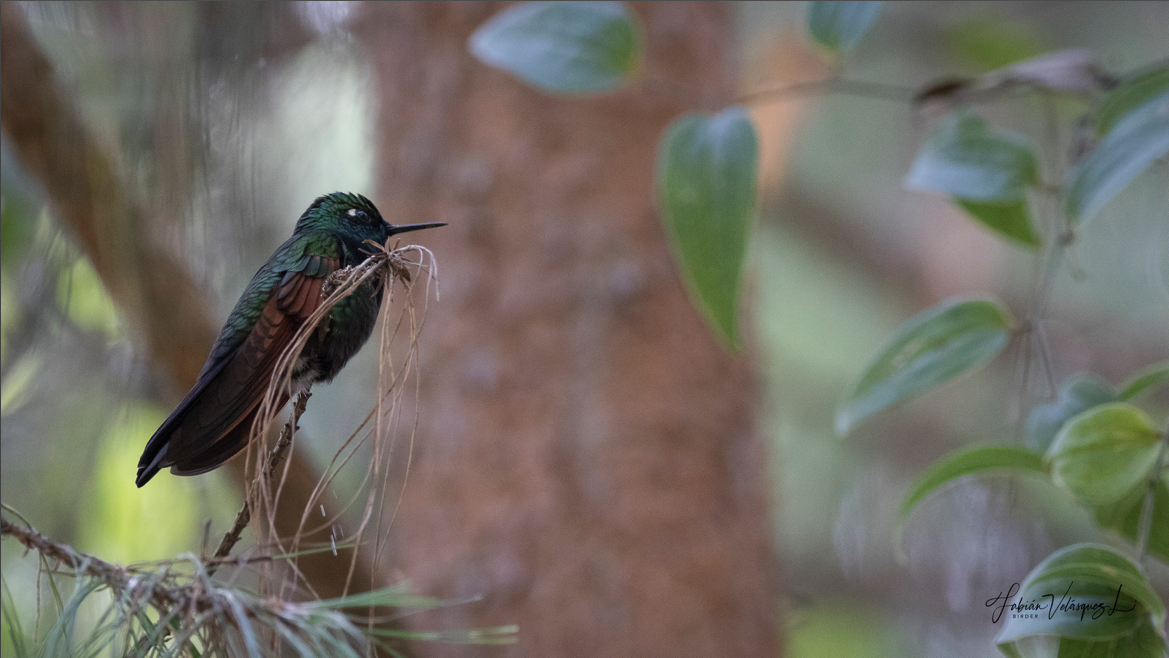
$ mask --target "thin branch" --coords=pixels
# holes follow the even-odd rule
[[[1035,341],[1038,348],[1037,352],[1046,381],[1048,388],[1050,398],[1055,398],[1058,394],[1058,386],[1055,380],[1052,354],[1044,327],[1041,321],[1037,320],[1032,327]]]
[[[11,536],[28,549],[36,552],[43,557],[68,565],[74,570],[74,575],[88,576],[100,581],[115,592],[124,592],[134,590],[138,584],[143,584],[143,580],[133,570],[105,561],[98,557],[75,550],[70,546],[56,541],[42,534],[31,526],[24,527],[14,524],[5,518],[0,518],[0,536]],[[182,597],[165,588],[152,587],[146,589],[152,602],[162,610],[178,603]]]
[[[829,91],[846,95],[898,102],[910,104],[918,91],[915,88],[901,85],[842,79],[837,79],[830,87]]]
[[[843,79],[833,77],[825,79],[777,86],[744,93],[735,99],[735,104],[769,103],[801,98],[822,93],[835,93],[881,100],[886,100],[908,104],[912,102],[916,92],[913,88],[896,85]]]
[[[24,528],[16,525],[5,518],[0,518],[0,536],[11,536],[27,548],[54,560],[69,564],[81,573],[106,581],[119,580],[123,583],[125,579],[110,578],[108,574],[124,574],[125,570],[118,566],[90,555],[79,552],[69,546],[48,538],[31,527]]]
[[[1042,324],[1061,263],[1075,238],[1056,194],[1044,194],[1043,208],[1047,217],[1046,244],[1041,257],[1038,261],[1022,332],[1022,376],[1019,382],[1018,404],[1019,414],[1014,420],[1016,436],[1022,436],[1027,409],[1031,408],[1031,369],[1032,345],[1036,347],[1038,365],[1047,384],[1049,399],[1058,395],[1053,356]],[[1044,123],[1044,145],[1047,149],[1048,163],[1056,180],[1062,180],[1064,167],[1057,110],[1052,93],[1044,91],[1041,97]]]
[[[282,430],[276,443],[268,458],[264,469],[267,480],[271,478],[282,461],[285,453],[291,444],[295,433],[298,428],[298,421],[304,412],[311,393],[308,389],[298,394],[290,418]],[[229,556],[234,546],[240,539],[243,531],[251,520],[251,503],[246,499],[238,513],[232,528],[226,532],[212,557],[213,560],[221,560]],[[207,576],[213,575],[222,562],[211,562],[207,568]],[[261,478],[258,474],[255,483],[259,483]]]

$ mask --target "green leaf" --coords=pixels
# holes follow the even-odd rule
[[[809,31],[814,40],[831,51],[845,51],[851,49],[869,28],[882,7],[883,2],[841,1],[815,1],[808,4],[807,21]]]
[[[948,454],[935,461],[916,479],[903,499],[895,532],[895,545],[901,547],[900,537],[905,523],[915,506],[940,487],[962,477],[979,474],[1008,474],[1013,473],[1046,475],[1042,453],[1016,446],[996,445],[980,445],[961,449]]]
[[[19,658],[25,658],[32,655],[26,642],[24,631],[20,622],[13,596],[6,580],[0,579],[0,624],[6,632],[5,639],[9,641],[3,644],[11,647],[11,651]]]
[[[1085,94],[1095,93],[1112,85],[1112,79],[1104,73],[1091,50],[1082,47],[1046,52],[987,73],[978,78],[977,88],[982,92],[1020,87],[1031,87],[1063,92]]]
[[[984,365],[994,358],[1008,343],[1013,325],[1011,314],[998,303],[990,300],[968,300],[950,299],[919,313],[905,322],[897,329],[893,340],[868,367],[858,383],[841,404],[836,415],[836,432],[843,436],[865,419],[882,410],[916,397],[941,384]]]
[[[638,67],[642,56],[641,30],[637,18],[626,4],[619,2],[528,2],[514,4],[498,13],[476,30],[469,39],[470,52],[482,62],[510,73],[529,84],[549,92],[569,94],[588,94],[610,91],[624,84]]]
[[[1160,434],[1146,414],[1137,408],[1125,403],[1109,403],[1091,408],[1067,421],[1047,451],[1045,461],[1049,464],[1054,482],[1081,502],[1090,506],[1104,505],[1120,501],[1136,489],[1145,485],[1149,474],[1156,462],[1159,449]]]
[[[444,603],[437,599],[411,594],[408,585],[404,583],[375,590],[353,594],[342,597],[307,602],[302,605],[308,609],[337,609],[355,607],[387,607],[420,608],[430,609],[440,607]]]
[[[1101,527],[1115,530],[1131,541],[1136,542],[1138,538],[1138,530],[1147,492],[1147,488],[1138,488],[1124,500],[1116,504],[1100,506],[1094,510],[1096,521]],[[1153,512],[1148,545],[1150,553],[1169,566],[1169,482],[1161,478],[1155,488]]]
[[[1099,135],[1105,135],[1125,116],[1162,96],[1169,91],[1169,67],[1160,67],[1144,73],[1123,82],[1115,89],[1108,93],[1101,104],[1097,114],[1097,131]]]
[[[1005,202],[986,202],[955,198],[954,201],[970,215],[986,227],[1015,243],[1034,250],[1040,246],[1040,240],[1030,222],[1028,206],[1025,199]]]
[[[1026,137],[1018,133],[991,133],[985,120],[968,112],[960,111],[946,117],[921,149],[906,179],[907,189],[947,193],[967,202],[1016,202],[1025,200],[1025,188],[1038,180],[1037,160]]]
[[[946,117],[920,151],[906,179],[906,188],[952,194],[955,202],[984,226],[1016,243],[1029,248],[1038,248],[1040,240],[1031,223],[1025,188],[1038,180],[1037,160],[1027,139],[1018,133],[992,134],[985,120],[966,111],[959,111]]]
[[[86,330],[107,335],[112,338],[117,336],[119,329],[119,320],[116,306],[107,293],[100,277],[87,258],[79,258],[57,281],[57,298],[59,306],[66,312],[75,325]]]
[[[387,629],[379,628],[371,631],[373,635],[381,637],[460,644],[499,645],[513,644],[517,642],[518,624],[477,629],[440,631],[422,631],[391,628]]]
[[[1163,361],[1152,365],[1140,371],[1121,386],[1120,400],[1130,400],[1148,391],[1157,389],[1169,383],[1169,361]]]
[[[995,641],[1006,655],[1021,655],[1019,641],[1034,636],[1055,636],[1061,638],[1060,655],[1063,655],[1062,641],[1072,640],[1091,643],[1109,641],[1128,646],[1141,646],[1148,640],[1147,628],[1158,628],[1165,620],[1164,605],[1133,562],[1110,547],[1090,544],[1078,544],[1056,551],[1028,574],[1013,602],[1038,604],[1035,614],[1015,615],[1005,612],[1006,624]],[[1094,652],[1087,655],[1109,655]]]
[[[1112,198],[1155,161],[1169,153],[1169,90],[1127,113],[1073,169],[1064,184],[1065,211],[1069,218],[1082,222],[1088,221]]]
[[[1049,47],[1041,36],[1032,28],[1019,22],[996,20],[987,16],[961,19],[950,27],[945,28],[939,46],[945,49],[946,55],[964,68],[983,71],[999,69],[1008,65],[1034,57],[1048,51]]]
[[[1062,383],[1056,400],[1048,404],[1036,406],[1031,412],[1027,420],[1026,445],[1033,450],[1045,452],[1067,420],[1095,406],[1116,401],[1117,396],[1112,386],[1106,381],[1090,373],[1078,373],[1065,379]]]
[[[1118,638],[1097,641],[1063,638],[1059,640],[1055,658],[1164,658],[1166,651],[1164,640],[1159,636],[1151,621],[1140,625],[1131,633]],[[1028,654],[1029,657],[1037,654]]]
[[[0,265],[7,274],[15,273],[17,266],[28,257],[35,232],[38,212],[31,201],[25,196],[23,188],[17,187],[15,192],[11,192],[6,179],[3,194],[0,198]]]
[[[656,181],[659,207],[679,267],[693,297],[723,341],[731,347],[738,348],[737,311],[742,268],[755,213],[756,192],[757,146],[755,132],[744,107],[731,107],[714,116],[688,115],[676,120],[667,130],[659,146]]]

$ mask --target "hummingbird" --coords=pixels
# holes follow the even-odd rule
[[[390,225],[369,199],[359,194],[333,193],[317,198],[298,220],[292,234],[254,275],[223,326],[194,386],[146,444],[137,469],[136,485],[141,488],[162,468],[169,467],[174,475],[189,476],[214,470],[246,447],[252,425],[280,356],[299,329],[322,301],[321,291],[327,277],[336,270],[360,264],[368,254],[367,240],[382,244],[392,235],[446,225],[442,223]],[[369,280],[335,305],[311,336],[292,368],[293,390],[303,390],[315,383],[331,381],[371,335],[382,300],[382,286]],[[280,409],[289,401],[287,393],[277,400]]]

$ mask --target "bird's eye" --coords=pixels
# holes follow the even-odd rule
[[[359,221],[365,222],[367,223],[371,221],[368,213],[362,210],[358,209],[349,209],[347,213],[349,217],[353,218]]]

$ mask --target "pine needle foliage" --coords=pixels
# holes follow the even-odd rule
[[[49,656],[163,658],[230,656],[257,658],[276,654],[301,657],[333,656],[359,658],[376,649],[393,656],[402,656],[401,643],[408,640],[484,644],[513,643],[517,627],[507,626],[475,630],[431,632],[403,630],[392,623],[407,615],[465,601],[446,602],[411,594],[406,584],[330,599],[302,602],[263,598],[243,588],[220,585],[208,576],[208,565],[216,563],[189,553],[171,560],[120,566],[83,553],[44,536],[31,527],[3,519],[1,533],[40,555],[43,574],[58,603],[55,618],[40,636],[29,636],[27,625],[21,623],[8,585],[4,582],[2,599],[4,630],[15,658]],[[232,558],[221,561],[245,568],[252,562],[273,560],[266,558]],[[286,560],[293,556],[283,555],[273,559]]]

